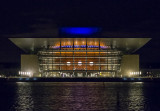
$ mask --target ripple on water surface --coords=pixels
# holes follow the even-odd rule
[[[159,111],[160,107],[160,84],[150,83],[140,83],[136,82],[132,83],[111,82],[103,83],[99,82],[95,83],[79,82],[75,82],[71,83],[67,82],[47,83],[43,82],[39,83],[25,82],[18,82],[16,83],[5,83],[1,84],[0,89],[0,111],[12,110],[23,111],[65,111],[89,111],[87,110],[96,111],[144,111],[142,110],[151,111]]]

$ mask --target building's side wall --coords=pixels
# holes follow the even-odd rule
[[[124,55],[122,56],[121,65],[121,73],[119,73],[123,76],[127,76],[126,77],[132,76],[130,74],[130,72],[138,72],[139,70],[139,55]]]
[[[36,55],[29,55],[25,54],[27,55],[21,55],[21,71],[28,72],[32,72],[30,73],[34,75],[32,76],[38,76],[39,75],[39,71],[38,56]]]

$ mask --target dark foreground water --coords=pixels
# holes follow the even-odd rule
[[[21,82],[15,83],[0,83],[0,111],[56,111],[110,111],[160,111],[160,83],[143,83],[137,82],[129,83],[114,82],[100,83],[85,83],[87,82],[79,83],[81,82],[75,83],[66,83],[68,82],[60,83],[44,83],[46,82],[41,83]]]

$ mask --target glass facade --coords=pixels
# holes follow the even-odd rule
[[[77,38],[71,39],[63,38],[65,39],[58,40],[48,44],[47,47],[44,47],[38,51],[39,63],[40,71],[43,77],[114,77],[120,71],[120,67],[121,53],[120,51],[116,49],[115,44],[113,41],[105,41],[97,39],[93,39]]]

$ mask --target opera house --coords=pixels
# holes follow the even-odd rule
[[[126,77],[131,76],[140,75],[141,73],[139,69],[139,55],[133,53],[147,43],[151,39],[149,38],[100,38],[98,37],[90,38],[86,36],[82,37],[78,36],[72,37],[59,38],[58,37],[50,38],[9,38],[14,44],[26,52],[26,54],[21,54],[21,69],[20,73],[25,76],[25,75],[30,74],[30,76],[39,77],[122,77]],[[71,33],[81,33],[82,30],[77,29]]]

